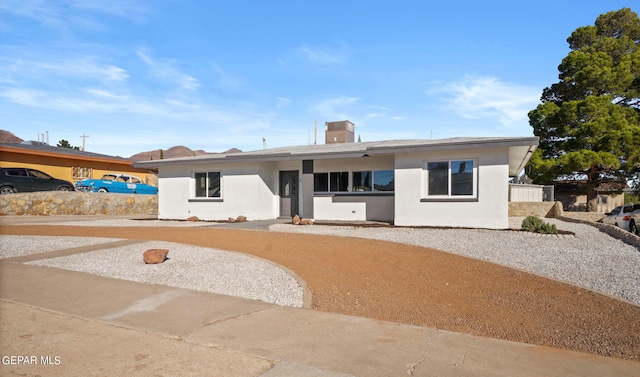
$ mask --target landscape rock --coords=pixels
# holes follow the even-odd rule
[[[235,223],[236,221],[236,219],[231,217],[229,217],[228,220],[229,223]]]
[[[311,219],[301,219],[300,221],[300,225],[313,225],[314,223],[315,222]]]
[[[144,252],[143,257],[145,264],[154,264],[163,263],[166,259],[166,257],[169,251],[168,249],[149,249]]]
[[[297,215],[296,214],[293,218],[292,224],[293,223],[295,225],[299,225],[301,221],[300,217]]]
[[[247,217],[242,215],[241,215],[237,217],[236,221],[239,222],[245,222],[247,221]]]
[[[187,217],[187,221],[191,221],[196,222],[201,220],[196,216],[192,216],[188,218]]]

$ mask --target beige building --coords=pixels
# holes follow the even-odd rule
[[[30,168],[42,171],[56,178],[74,182],[86,179],[100,179],[104,173],[123,173],[138,176],[145,183],[157,186],[157,177],[154,172],[146,169],[134,168],[132,165],[134,161],[128,159],[65,148],[57,147],[41,144],[0,144],[0,167],[19,167]]]

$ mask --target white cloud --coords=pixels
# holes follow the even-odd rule
[[[281,97],[277,97],[277,108],[280,108],[285,107],[291,103],[292,101],[292,100],[287,98]]]
[[[172,62],[165,60],[157,61],[153,59],[147,54],[141,51],[136,51],[139,58],[149,66],[153,75],[160,78],[169,80],[184,89],[194,91],[200,87],[200,84],[197,79],[174,68]]]
[[[149,11],[142,1],[118,0],[103,1],[99,0],[58,0],[54,1],[48,0],[1,0],[0,5],[0,12],[31,19],[49,28],[66,32],[75,28],[88,29],[104,29],[103,23],[99,19],[106,14],[138,22],[144,21]]]
[[[349,113],[343,108],[348,108],[358,103],[360,98],[340,95],[334,97],[325,99],[311,105],[311,111],[324,117],[324,119],[337,120],[342,120],[349,119]]]
[[[91,56],[75,56],[72,58],[58,59],[52,56],[49,61],[41,60],[42,56],[31,60],[29,57],[19,58],[0,58],[0,76],[5,77],[4,81],[8,83],[17,84],[21,81],[32,81],[38,78],[38,84],[46,84],[48,80],[55,81],[60,78],[64,78],[64,82],[76,81],[80,79],[96,80],[103,82],[122,82],[127,80],[129,76],[126,70],[116,65],[100,62],[98,57]]]
[[[217,87],[221,88],[230,89],[234,89],[239,88],[243,86],[242,80],[238,78],[233,76],[227,72],[221,67],[217,65],[213,64],[212,68],[217,77],[216,83]]]
[[[507,127],[526,120],[528,112],[536,106],[539,101],[540,89],[509,83],[505,83],[496,78],[467,76],[462,81],[446,83],[433,83],[427,94],[433,96],[441,96],[446,105],[447,109],[466,119],[495,118],[501,124]]]
[[[129,98],[129,96],[116,94],[108,91],[99,89],[91,88],[86,88],[82,91],[91,95],[104,98],[108,100],[127,101]]]
[[[343,64],[345,60],[345,51],[343,46],[338,50],[333,50],[324,48],[316,47],[310,47],[305,44],[297,48],[296,50],[298,54],[303,56],[306,59],[313,63],[317,64],[326,65]]]

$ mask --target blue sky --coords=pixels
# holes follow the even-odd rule
[[[77,147],[82,145],[81,135],[86,135],[86,151],[128,157],[138,152],[181,145],[217,153],[235,147],[244,150],[262,149],[265,136],[268,148],[313,143],[314,121],[318,126],[318,143],[324,142],[324,122],[348,119],[356,125],[356,136],[365,141],[417,138],[422,139],[467,136],[532,136],[526,113],[536,107],[543,89],[557,81],[557,67],[569,51],[566,38],[579,26],[593,25],[598,15],[625,7],[640,11],[637,0],[441,1],[383,1],[179,0],[0,0],[0,127],[26,140],[37,140],[46,132],[52,145],[64,138]]]

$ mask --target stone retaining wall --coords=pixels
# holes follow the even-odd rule
[[[619,239],[625,243],[633,246],[640,249],[640,237],[628,231],[626,231],[616,226],[597,222],[588,219],[588,216],[583,216],[587,218],[587,220],[578,218],[581,216],[573,216],[569,217],[567,216],[563,216],[559,218],[564,221],[582,223],[587,224],[593,226],[597,228],[602,232],[607,234],[615,238]],[[565,212],[565,214],[571,214],[582,213],[584,212]]]
[[[563,215],[562,203],[558,202],[509,202],[509,217],[520,217],[535,216],[543,218],[557,218]]]
[[[604,213],[600,212],[582,212],[564,211],[562,216],[566,218],[587,222],[597,222],[603,218],[604,218]]]
[[[23,193],[0,195],[0,216],[17,215],[40,215],[44,216],[51,215],[152,215],[157,214],[158,206],[157,195],[146,195],[99,193],[44,191],[46,192]]]

